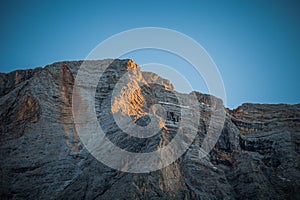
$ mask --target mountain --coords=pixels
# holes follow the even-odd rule
[[[149,72],[141,72],[140,67],[131,60],[108,60],[60,62],[31,70],[20,70],[0,75],[0,199],[300,199],[300,105],[270,104],[244,104],[233,110],[225,108],[221,100],[215,97],[197,92],[182,94],[175,91],[173,86],[169,81]],[[81,90],[82,102],[85,98],[94,100],[94,109],[97,122],[102,128],[109,140],[117,146],[129,152],[144,153],[160,150],[165,146],[171,144],[180,130],[185,134],[196,133],[191,143],[181,157],[174,157],[175,162],[163,168],[146,173],[127,173],[136,160],[129,160],[124,170],[116,170],[97,160],[86,147],[78,130],[86,125],[80,125],[74,114],[84,112],[80,107],[80,100],[74,104],[73,91],[78,71],[83,64],[104,72],[94,88]],[[157,134],[147,138],[134,137],[126,133],[127,124],[135,124],[140,127],[147,127],[151,123],[159,130]],[[220,135],[207,156],[200,156],[203,146],[210,133],[212,137]],[[95,90],[95,96],[87,97],[82,91]],[[131,134],[151,134],[146,131],[136,132],[132,131]],[[195,98],[197,103],[191,107],[187,105]],[[117,162],[121,157],[117,156],[109,158]],[[146,160],[143,166],[147,168],[150,161]],[[86,81],[90,81],[89,74],[88,72]],[[126,74],[128,79],[121,79]],[[114,116],[119,117],[119,124]],[[185,143],[185,138],[179,138]],[[172,155],[167,154],[171,160]],[[223,126],[218,129],[218,124]],[[120,92],[115,95],[116,90]]]

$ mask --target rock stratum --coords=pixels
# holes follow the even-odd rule
[[[72,111],[72,95],[75,78],[82,61],[60,62],[32,70],[20,70],[0,75],[0,199],[7,199],[300,199],[300,104],[296,105],[244,104],[233,110],[224,108],[221,100],[214,97],[196,92],[189,94],[178,94],[170,82],[153,73],[140,71],[140,67],[131,60],[101,60],[99,61],[86,61],[87,64],[101,68],[109,66],[107,71],[100,80],[95,94],[95,111],[100,125],[106,130],[107,136],[113,143],[128,151],[137,152],[153,151],[169,143],[176,133],[176,126],[182,116],[178,108],[177,94],[188,101],[191,95],[196,95],[201,118],[197,126],[197,134],[192,144],[184,154],[172,164],[162,169],[148,173],[127,173],[110,168],[95,159],[82,144],[74,122]],[[129,137],[120,130],[112,118],[112,113],[118,113],[122,116],[128,116],[139,126],[147,125],[150,114],[157,117],[160,133],[148,140]],[[197,154],[206,135],[211,113],[219,109],[225,110],[225,123],[216,144],[206,157],[200,158]],[[130,82],[119,96],[111,101],[111,92],[122,74],[131,71]],[[161,103],[169,106],[166,114],[159,113],[152,105]],[[139,89],[131,90],[140,83],[146,84]],[[154,82],[158,84],[147,85],[147,82]]]

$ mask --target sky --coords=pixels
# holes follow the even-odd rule
[[[223,80],[227,98],[227,107],[234,108],[245,102],[260,103],[300,103],[299,81],[300,69],[300,3],[296,1],[204,1],[197,0],[187,1],[140,1],[115,1],[111,0],[103,1],[56,0],[50,1],[32,1],[0,0],[0,25],[1,29],[0,40],[0,72],[8,72],[18,69],[25,69],[39,67],[59,61],[72,60],[83,60],[100,43],[111,36],[120,32],[135,28],[148,27],[162,27],[178,31],[194,39],[206,50],[214,61],[219,70]],[[141,65],[149,63],[162,63],[173,67],[189,81],[194,89],[203,92],[207,91],[201,77],[193,76],[192,66],[190,66],[181,59],[165,52],[145,50],[128,54],[135,62]]]

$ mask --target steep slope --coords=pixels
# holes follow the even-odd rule
[[[200,147],[206,135],[212,113],[218,110],[225,110],[220,99],[196,92],[189,94],[178,94],[171,83],[155,74],[141,72],[139,67],[131,60],[109,60],[85,61],[89,65],[102,69],[108,67],[98,83],[95,98],[95,110],[99,123],[105,131],[108,138],[116,145],[131,152],[151,152],[168,144],[177,133],[179,124],[183,117],[198,109],[201,117],[198,124],[193,124],[193,115],[190,115],[191,127],[197,130],[197,136],[185,154],[167,167],[153,172],[138,174],[121,172],[108,167],[95,159],[84,147],[75,126],[72,111],[72,95],[75,78],[82,61],[74,62],[61,62],[33,70],[18,71],[7,74],[0,74],[0,191],[1,199],[246,199],[299,199],[300,183],[299,157],[300,151],[300,105],[270,105],[244,104],[236,109],[227,111],[223,130],[216,145],[207,157],[199,158]],[[116,114],[123,119],[130,118],[133,122],[142,127],[148,125],[150,117],[160,129],[158,134],[148,139],[131,137],[124,133],[111,115]],[[196,109],[184,113],[179,109],[177,95],[188,101],[195,95],[199,102]],[[112,99],[114,87],[120,87],[120,93]],[[159,111],[160,105],[169,111],[165,113]],[[125,73],[130,74],[129,79],[121,79]],[[123,81],[124,85],[115,85]]]

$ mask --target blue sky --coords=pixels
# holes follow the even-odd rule
[[[58,61],[84,59],[94,47],[107,38],[119,32],[138,27],[162,27],[176,30],[190,36],[205,48],[215,62],[223,78],[227,96],[227,106],[233,108],[245,102],[264,103],[300,103],[299,81],[300,69],[300,4],[296,1],[155,1],[60,1],[10,1],[2,0],[0,8],[0,25],[1,29],[0,46],[0,72],[7,72],[17,69],[22,69],[38,67]],[[172,65],[171,56],[148,51],[130,55],[139,64],[150,62],[160,62]],[[177,70],[182,73],[190,79],[194,88],[201,91],[206,91],[201,80],[191,76],[192,72],[186,64],[181,66],[177,66]]]

